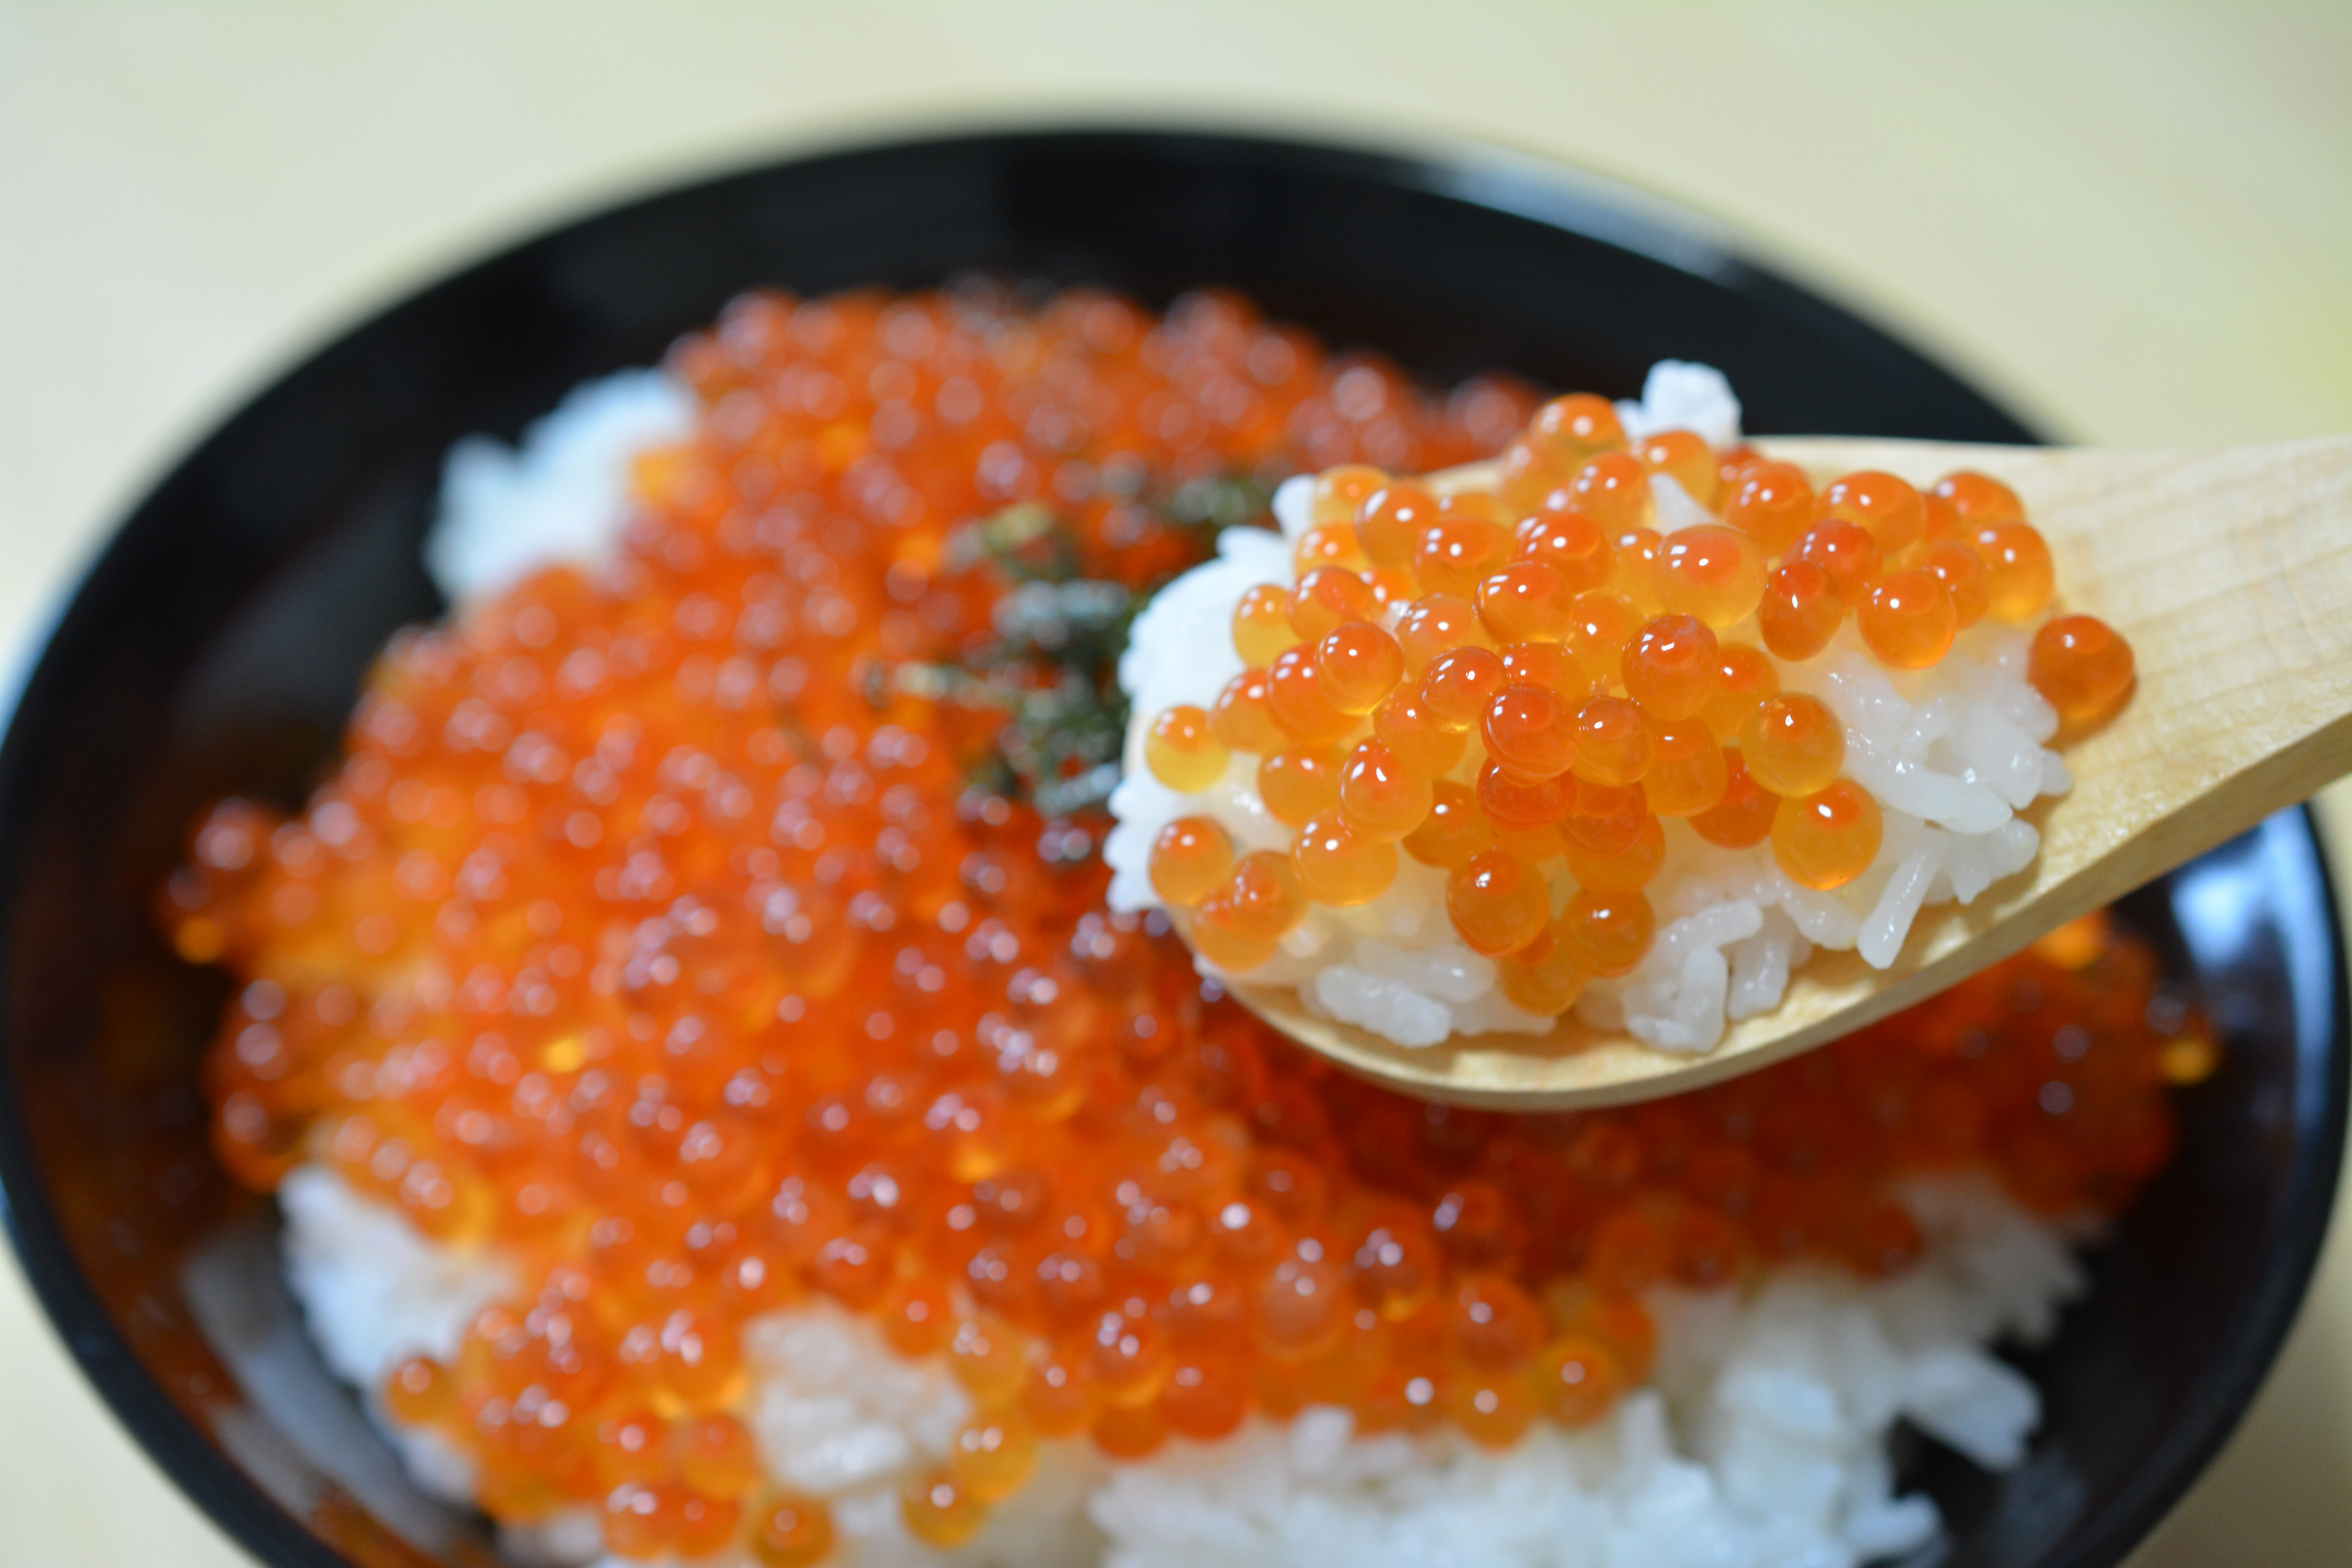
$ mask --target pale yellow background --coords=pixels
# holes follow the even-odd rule
[[[1714,213],[1752,234],[1765,252],[1875,310],[2063,434],[2110,444],[2226,442],[2352,430],[2352,6],[1566,5],[1476,4],[103,4],[0,0],[0,647],[18,649],[116,514],[186,442],[311,345],[454,261],[618,194],[771,153],[919,124],[1141,115],[1366,131],[1387,139],[1476,135],[1589,163]],[[166,1486],[85,1390],[7,1265],[0,1265],[0,1564],[68,1568],[226,1568],[245,1559]],[[2340,1215],[2320,1284],[2251,1420],[2135,1568],[2244,1562],[2292,1568],[2352,1559],[2352,1226]],[[2330,812],[2352,844],[2352,796]]]

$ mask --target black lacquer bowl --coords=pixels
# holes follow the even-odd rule
[[[394,627],[438,610],[416,557],[444,449],[468,431],[512,434],[580,378],[652,359],[742,287],[928,286],[962,270],[1118,286],[1156,305],[1190,284],[1227,283],[1338,344],[1378,347],[1433,382],[1500,366],[1546,384],[1629,394],[1655,358],[1697,357],[1728,372],[1758,432],[1840,432],[2020,442],[2032,434],[1964,384],[1863,321],[1746,261],[1708,226],[1564,172],[1478,151],[1412,158],[1212,135],[1084,132],[948,138],[787,163],[632,204],[504,253],[382,314],[292,372],[207,439],[131,516],[58,624],[0,751],[0,958],[6,978],[0,1070],[0,1177],[23,1266],[90,1377],[162,1466],[269,1564],[488,1563],[479,1524],[419,1497],[307,1344],[278,1279],[271,1212],[235,1194],[207,1152],[196,1068],[226,985],[173,960],[156,937],[151,904],[194,811],[230,789],[294,802],[327,761],[368,658]],[[1954,1535],[1925,1555],[1955,1563],[2113,1564],[2141,1538],[2229,1434],[2273,1355],[2312,1270],[2336,1177],[2346,1109],[2345,976],[2333,906],[2308,819],[2292,812],[2126,901],[2123,911],[2201,996],[2227,1037],[2225,1069],[2182,1098],[2182,1150],[2093,1261],[2097,1287],[2030,1365],[2049,1413],[2028,1465],[1999,1479],[1927,1452],[1914,1468],[1944,1506]]]

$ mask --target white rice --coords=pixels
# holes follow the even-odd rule
[[[1893,964],[1922,908],[1974,898],[2033,860],[2039,836],[2017,811],[2072,783],[2049,741],[2058,718],[2025,679],[2026,632],[1984,621],[1962,634],[1943,661],[1923,672],[1890,672],[1870,659],[1850,621],[1821,656],[1797,664],[1773,659],[1783,690],[1818,697],[1843,723],[1846,773],[1878,798],[1885,826],[1877,859],[1861,878],[1830,893],[1803,889],[1779,871],[1768,844],[1735,852],[1706,843],[1680,820],[1665,821],[1666,859],[1646,891],[1660,922],[1653,948],[1632,974],[1589,984],[1576,1012],[1594,1027],[1622,1030],[1661,1051],[1706,1052],[1732,1022],[1778,1006],[1791,973],[1815,948],[1851,949],[1879,969]],[[1239,528],[1220,536],[1217,560],[1189,572],[1156,596],[1137,619],[1118,675],[1133,703],[1124,778],[1109,800],[1118,825],[1105,841],[1114,909],[1158,907],[1147,871],[1151,843],[1168,821],[1191,814],[1215,818],[1244,850],[1286,848],[1291,836],[1256,796],[1257,755],[1237,753],[1216,785],[1190,795],[1162,786],[1141,763],[1141,738],[1157,714],[1179,703],[1208,708],[1242,665],[1230,642],[1232,609],[1251,585],[1292,583],[1288,543],[1309,525],[1309,480],[1291,479],[1275,498],[1281,535]],[[1401,855],[1398,879],[1377,900],[1349,910],[1317,906],[1270,960],[1240,978],[1295,989],[1309,1010],[1351,1022],[1407,1047],[1430,1047],[1455,1035],[1549,1032],[1552,1022],[1513,1008],[1493,986],[1494,966],[1460,942],[1442,910],[1443,874]],[[1652,370],[1642,404],[1620,405],[1630,433],[1682,426],[1726,446],[1738,440],[1738,407],[1720,374],[1705,367],[1665,362]],[[1677,485],[1654,479],[1662,526],[1710,519]],[[1452,778],[1474,785],[1486,757],[1475,733]],[[1556,863],[1551,868],[1556,909],[1572,896],[1575,884]],[[1752,617],[1718,636],[1761,647]]]

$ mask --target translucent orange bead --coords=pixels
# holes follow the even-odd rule
[[[1531,779],[1549,779],[1567,771],[1576,756],[1575,700],[1542,687],[1516,685],[1504,688],[1492,698],[1483,717],[1482,731],[1488,754],[1501,766]]]
[[[998,1502],[1015,1495],[1028,1481],[1037,1460],[1037,1437],[1025,1421],[1008,1413],[982,1415],[961,1429],[950,1442],[946,1460],[949,1476],[971,1497],[983,1503]]]
[[[920,1359],[942,1350],[956,1323],[945,1290],[931,1279],[901,1279],[895,1280],[882,1297],[877,1311],[884,1335],[894,1351],[909,1359]],[[1225,854],[1225,871],[1230,871],[1230,846]]]
[[[1613,1408],[1623,1384],[1615,1356],[1597,1340],[1583,1334],[1570,1334],[1554,1341],[1538,1357],[1532,1383],[1547,1415],[1558,1424],[1571,1430],[1593,1424]]]
[[[1639,891],[1580,889],[1570,900],[1553,928],[1556,938],[1591,974],[1606,978],[1618,978],[1631,972],[1649,948],[1654,929],[1654,916],[1646,897]]]
[[[1280,654],[1301,640],[1290,623],[1288,612],[1289,587],[1262,583],[1245,590],[1237,603],[1231,626],[1234,647],[1245,665],[1258,668],[1268,665]]]
[[[1453,1380],[1448,1388],[1448,1414],[1465,1437],[1483,1447],[1497,1451],[1509,1448],[1522,1438],[1538,1413],[1535,1395],[1525,1378],[1517,1375],[1467,1373]]]
[[[1359,833],[1349,818],[1336,813],[1312,818],[1299,829],[1291,847],[1292,863],[1300,887],[1315,901],[1336,908],[1352,907],[1376,900],[1394,880],[1399,858],[1394,842],[1375,841]]]
[[[1393,691],[1403,673],[1403,657],[1394,638],[1373,624],[1359,620],[1343,623],[1324,635],[1316,648],[1317,668],[1322,689],[1334,707],[1349,715],[1370,714]]]
[[[1406,772],[1432,779],[1446,772],[1459,761],[1468,743],[1468,731],[1449,729],[1439,723],[1423,704],[1417,689],[1398,689],[1373,712],[1372,721],[1373,737],[1381,742]]]
[[[1633,450],[1649,472],[1668,475],[1700,506],[1712,509],[1719,480],[1718,462],[1714,451],[1701,437],[1685,428],[1655,433],[1635,444]]]
[[[1478,805],[1474,789],[1443,778],[1433,784],[1432,807],[1426,818],[1402,841],[1405,851],[1423,863],[1451,870],[1467,864],[1472,858],[1494,846],[1495,837],[1492,826]]]
[[[1539,408],[1528,427],[1528,436],[1559,472],[1571,473],[1594,454],[1626,445],[1626,437],[1613,405],[1606,399],[1591,394],[1574,394],[1552,399]]]
[[[1840,518],[1820,520],[1807,529],[1790,552],[1786,560],[1811,562],[1829,574],[1842,600],[1850,605],[1858,603],[1868,584],[1882,570],[1882,552],[1874,537],[1858,524]]]
[[[1481,769],[1475,791],[1479,807],[1492,823],[1499,841],[1505,834],[1549,827],[1561,820],[1574,804],[1578,783],[1572,774],[1563,773],[1541,780],[1517,773],[1490,759]]]
[[[1515,561],[1478,582],[1475,603],[1483,624],[1498,643],[1531,642],[1558,643],[1566,633],[1570,621],[1574,591],[1552,568],[1537,562]]]
[[[459,1388],[450,1369],[431,1356],[413,1355],[400,1361],[385,1377],[381,1390],[386,1411],[398,1421],[414,1426],[432,1424],[456,1413]]]
[[[1507,528],[1510,514],[1498,497],[1482,490],[1460,490],[1440,499],[1436,513],[1441,520],[1472,520]]]
[[[1623,787],[1639,784],[1655,754],[1654,724],[1646,712],[1633,701],[1596,696],[1579,708],[1575,721],[1577,746],[1573,770],[1579,779],[1605,785]]]
[[[1846,600],[1827,570],[1815,561],[1791,561],[1767,578],[1763,602],[1757,609],[1756,625],[1775,657],[1795,662],[1813,658],[1828,646],[1846,615]]]
[[[1557,692],[1581,696],[1591,690],[1592,682],[1563,646],[1557,643],[1517,643],[1506,646],[1501,651],[1507,685],[1542,687]]]
[[[987,1521],[989,1506],[960,1484],[945,1468],[915,1474],[900,1488],[900,1514],[908,1532],[925,1545],[950,1551],[971,1540]]]
[[[1420,685],[1419,700],[1434,722],[1450,730],[1466,730],[1480,721],[1492,700],[1506,685],[1506,672],[1501,658],[1488,647],[1463,647],[1443,654],[1430,663]]]
[[[1968,545],[1952,540],[1938,540],[1928,543],[1921,556],[1921,564],[1937,577],[1952,598],[1958,627],[1964,630],[1980,619],[1989,609],[1990,594],[1990,575],[1982,560]]]
[[[829,1508],[822,1500],[794,1491],[777,1489],[763,1494],[754,1505],[746,1544],[750,1559],[756,1568],[814,1568],[832,1555],[836,1535]]]
[[[1639,459],[1626,451],[1605,451],[1587,460],[1566,487],[1565,503],[1569,509],[1583,512],[1612,535],[1650,525],[1652,501],[1647,474]]]
[[[1877,543],[1883,559],[1892,560],[1925,538],[1927,511],[1917,489],[1895,475],[1877,470],[1863,470],[1841,476],[1822,490],[1817,505],[1821,516],[1851,521],[1867,530]]]
[[[1497,984],[1507,1000],[1515,1007],[1538,1016],[1557,1016],[1576,1004],[1589,978],[1571,952],[1547,929],[1519,952],[1501,960],[1497,969]]]
[[[1645,816],[1638,826],[1634,838],[1622,848],[1605,854],[1591,854],[1572,842],[1567,844],[1566,856],[1569,870],[1581,887],[1598,891],[1630,891],[1646,886],[1656,875],[1664,861],[1665,847],[1663,830],[1655,816]]]
[[[1194,908],[1189,940],[1195,951],[1220,968],[1232,973],[1245,973],[1270,960],[1275,950],[1275,941],[1245,929],[1237,921],[1231,884],[1208,893]]]
[[[1169,1431],[1203,1443],[1229,1436],[1248,1415],[1251,1400],[1250,1380],[1244,1369],[1227,1357],[1198,1356],[1180,1363],[1171,1373],[1154,1410]]]
[[[1723,795],[1714,806],[1689,818],[1691,828],[1706,841],[1728,848],[1747,848],[1764,841],[1769,836],[1780,798],[1759,787],[1748,773],[1740,752],[1735,748],[1726,747],[1723,753],[1726,770],[1726,786]]]
[[[1301,574],[1286,602],[1286,616],[1300,642],[1312,644],[1345,622],[1377,620],[1381,611],[1378,597],[1370,584],[1353,569],[1326,565]]]
[[[2016,624],[2032,618],[2048,605],[2053,588],[2054,570],[2046,544],[2037,531],[2024,522],[1994,524],[1978,531],[1969,542],[1984,563],[1988,574],[1989,613],[1998,619]]]
[[[1231,837],[1220,825],[1207,817],[1193,816],[1178,818],[1165,825],[1155,837],[1147,867],[1152,888],[1170,906],[1189,907],[1229,877],[1235,858]]]
[[[1279,822],[1295,826],[1321,813],[1337,808],[1339,802],[1339,775],[1343,755],[1334,748],[1319,746],[1290,746],[1266,755],[1259,764],[1255,786],[1262,801]]]
[[[1396,625],[1395,635],[1404,657],[1407,679],[1418,679],[1435,658],[1465,645],[1491,648],[1494,645],[1470,601],[1459,595],[1443,593],[1423,595],[1407,607]]]
[[[672,1427],[671,1443],[680,1477],[689,1488],[709,1498],[733,1498],[746,1492],[761,1474],[756,1442],[742,1423],[729,1415],[709,1415],[687,1419]]]
[[[1050,1346],[1032,1364],[1018,1404],[1032,1430],[1043,1437],[1066,1437],[1085,1430],[1098,1415],[1101,1402],[1088,1358],[1065,1346]]]
[[[1756,611],[1764,593],[1766,562],[1763,549],[1750,534],[1724,524],[1703,524],[1682,529],[1664,538],[1653,566],[1652,578],[1660,605],[1669,614],[1693,616],[1717,631],[1734,626]]]
[[[1285,744],[1288,737],[1274,716],[1270,704],[1266,671],[1251,668],[1234,677],[1223,688],[1210,710],[1212,733],[1230,750],[1263,755]]]
[[[1475,518],[1442,516],[1424,530],[1415,542],[1412,571],[1419,582],[1430,591],[1465,596],[1475,595],[1480,581],[1511,559],[1512,541],[1508,532],[1497,524]]]
[[[2102,621],[2084,614],[2055,617],[2037,631],[2029,651],[2028,679],[2068,724],[2081,726],[2103,721],[2121,706],[2133,683],[2136,664],[2128,644]]]
[[[1629,602],[1644,617],[1657,613],[1663,607],[1657,593],[1658,565],[1664,544],[1663,535],[1644,526],[1622,532],[1614,540],[1615,565],[1608,588]]]
[[[1989,476],[1970,470],[1957,470],[1941,478],[1927,493],[1932,514],[1940,510],[1942,521],[1929,531],[1933,538],[1964,541],[1981,530],[1997,524],[2026,521],[2023,505],[2011,489]]]
[[[1343,521],[1316,525],[1304,531],[1292,545],[1293,577],[1301,580],[1318,570],[1340,570],[1354,575],[1370,565],[1351,523]]]
[[[1729,784],[1722,747],[1714,731],[1704,721],[1685,721],[1660,728],[1655,758],[1641,784],[1651,812],[1661,816],[1686,817],[1708,810],[1721,800]]]
[[[1958,613],[1950,594],[1933,572],[1920,566],[1889,572],[1874,581],[1855,611],[1857,626],[1865,647],[1883,665],[1900,669],[1926,668],[1939,661],[1949,649],[1958,628]]]
[[[1342,763],[1339,775],[1339,809],[1357,837],[1374,845],[1390,845],[1404,837],[1425,818],[1434,797],[1430,777],[1407,769],[1385,744],[1376,740],[1360,743]]]
[[[675,1486],[632,1483],[614,1488],[604,1500],[602,1521],[606,1548],[614,1555],[634,1561],[649,1561],[671,1555],[678,1546],[688,1494]]]
[[[1228,885],[1232,923],[1244,934],[1275,942],[1297,925],[1307,912],[1307,901],[1287,856],[1275,851],[1255,851],[1237,861]]]
[[[1311,522],[1321,524],[1353,521],[1369,497],[1391,482],[1389,474],[1367,465],[1340,465],[1319,472],[1314,479],[1310,506]]]
[[[1147,732],[1142,748],[1146,764],[1160,782],[1179,792],[1191,793],[1205,789],[1223,775],[1229,753],[1213,733],[1206,710],[1186,704],[1171,707],[1157,716]]]
[[[1573,593],[1604,588],[1614,576],[1616,552],[1606,532],[1592,519],[1573,510],[1541,510],[1522,518],[1514,530],[1514,555],[1517,560],[1538,563],[1551,569]]]
[[[1549,893],[1543,877],[1536,868],[1496,849],[1478,854],[1448,877],[1445,897],[1447,913],[1455,931],[1471,949],[1488,957],[1500,957],[1522,950],[1546,928],[1549,913]]]
[[[1155,1400],[1131,1405],[1108,1405],[1097,1417],[1088,1434],[1094,1447],[1116,1461],[1134,1462],[1148,1457],[1163,1446],[1169,1430]]]
[[[1776,863],[1791,880],[1818,890],[1834,889],[1860,876],[1873,862],[1882,841],[1883,821],[1878,804],[1864,788],[1842,777],[1824,789],[1801,798],[1783,798],[1776,810],[1770,838]]]
[[[1276,1361],[1302,1362],[1329,1348],[1347,1329],[1350,1294],[1336,1263],[1320,1258],[1311,1259],[1293,1255],[1279,1261],[1258,1282],[1253,1293],[1251,1332],[1255,1347]]]
[[[1627,850],[1645,830],[1651,816],[1641,787],[1608,786],[1578,780],[1572,805],[1558,824],[1560,835],[1570,848],[1591,856],[1612,856]]]
[[[1547,498],[1563,484],[1569,473],[1559,468],[1527,431],[1510,437],[1497,457],[1496,495],[1513,512],[1524,514],[1543,505]]]
[[[1614,675],[1619,669],[1622,647],[1642,624],[1643,617],[1631,601],[1621,595],[1604,591],[1590,591],[1578,595],[1572,605],[1569,626],[1563,643],[1583,670],[1599,678],[1604,671]]]
[[[631,1484],[652,1484],[670,1478],[674,1463],[668,1446],[667,1423],[653,1410],[642,1408],[607,1408],[597,1419],[591,1466],[600,1483],[608,1489]]]
[[[1624,646],[1619,666],[1627,695],[1655,720],[1670,721],[1690,718],[1703,710],[1714,695],[1721,677],[1719,648],[1714,634],[1704,621],[1689,614],[1669,614],[1649,619]]]
[[[1408,482],[1386,485],[1368,495],[1354,518],[1357,535],[1366,557],[1374,567],[1392,571],[1409,571],[1412,568],[1414,549],[1422,533],[1437,516],[1436,498],[1418,485]]]
[[[1324,691],[1312,648],[1295,646],[1276,657],[1267,670],[1267,700],[1270,712],[1285,732],[1297,741],[1313,744],[1328,744],[1344,738],[1357,727],[1357,718],[1339,710]]]
[[[1837,777],[1844,757],[1845,742],[1843,729],[1833,714],[1819,700],[1799,693],[1780,693],[1763,700],[1741,730],[1738,747],[1748,773],[1760,787],[1783,797],[1805,797],[1823,789]]]
[[[1790,464],[1765,461],[1748,469],[1724,511],[1725,522],[1753,536],[1769,556],[1784,554],[1814,520],[1815,495],[1802,470]]]
[[[1720,743],[1734,742],[1747,718],[1763,700],[1778,691],[1780,684],[1778,671],[1761,651],[1746,644],[1724,644],[1719,650],[1717,686],[1700,715]]]

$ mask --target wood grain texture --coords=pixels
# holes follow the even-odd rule
[[[2096,615],[2121,631],[2135,650],[2138,683],[2123,712],[2100,730],[2059,742],[2076,782],[2070,793],[2028,809],[2043,836],[2036,862],[1967,905],[1923,910],[1894,966],[1875,972],[1852,952],[1821,952],[1794,977],[1780,1009],[1734,1024],[1711,1053],[1671,1056],[1566,1017],[1549,1037],[1497,1037],[1423,1049],[1402,1048],[1358,1028],[1307,1016],[1291,992],[1242,986],[1236,994],[1259,1016],[1348,1068],[1425,1098],[1522,1109],[1612,1104],[1684,1090],[1768,1065],[1905,1007],[2226,840],[2352,769],[2352,437],[2202,452],[2125,453],[1817,437],[1757,443],[1821,479],[1864,468],[1885,468],[1922,485],[1956,468],[1977,468],[2014,488],[2053,551],[2063,608]],[[1444,489],[1482,488],[1491,480],[1484,465],[1447,473]]]

